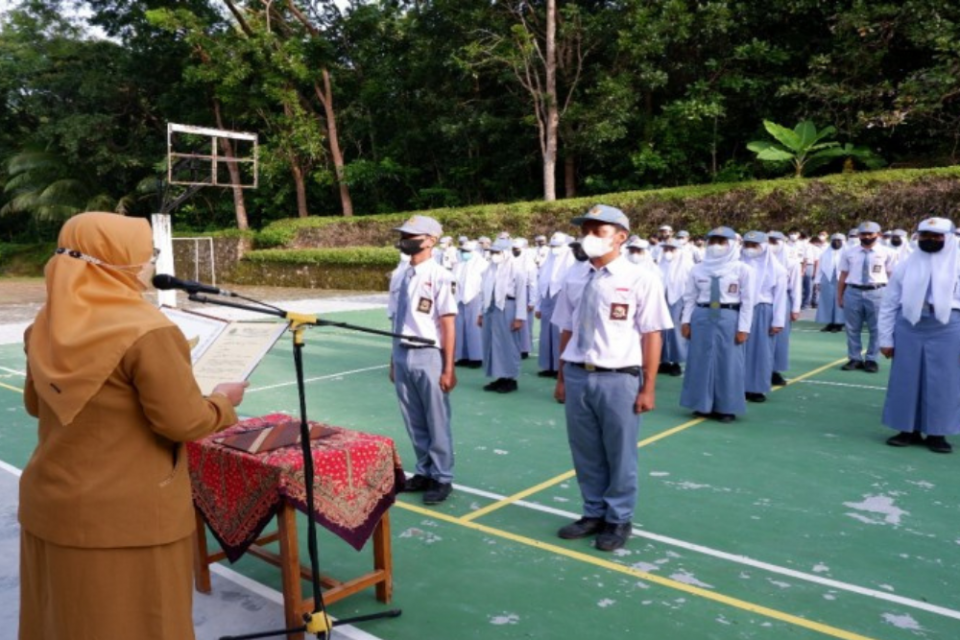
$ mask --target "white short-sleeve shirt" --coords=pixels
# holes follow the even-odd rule
[[[415,266],[409,267],[413,272],[406,291],[402,291],[404,276],[394,279],[390,293],[389,314],[392,319],[395,314],[399,295],[409,295],[409,302],[401,333],[433,340],[436,347],[440,348],[440,318],[447,315],[456,315],[458,310],[451,272],[434,260],[426,260]],[[401,344],[420,346],[418,344],[402,340]]]
[[[667,304],[661,279],[655,271],[633,264],[622,255],[598,270],[589,263],[584,263],[586,268],[571,270],[557,299],[557,303],[551,322],[563,331],[571,331],[572,335],[562,355],[564,361],[614,369],[642,365],[643,357],[640,338],[642,334],[671,329],[673,324]],[[584,288],[594,271],[598,280],[598,300],[593,347],[582,353],[578,347],[580,324],[580,303]]]
[[[840,259],[839,270],[843,272],[847,272],[846,283],[850,285],[858,285],[887,284],[896,262],[896,254],[889,248],[875,242],[870,251],[861,245],[850,247],[843,252]],[[863,263],[865,259],[869,261],[868,270],[868,281],[864,282],[862,276]]]

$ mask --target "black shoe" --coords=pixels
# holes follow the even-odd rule
[[[605,523],[601,518],[582,517],[578,520],[559,529],[557,535],[562,539],[571,540],[584,538],[596,534],[602,530]]]
[[[503,379],[501,386],[496,389],[497,392],[503,394],[518,391],[518,384],[516,380],[512,379]]]
[[[538,377],[549,378],[556,378],[558,374],[557,371],[549,370],[538,371],[537,375]]]
[[[716,413],[714,415],[718,422],[723,424],[727,424],[731,423],[735,420],[735,416],[732,414],[726,414]]]
[[[863,365],[864,371],[868,373],[876,373],[880,370],[877,362],[867,360]]]
[[[771,379],[771,384],[774,386],[786,386],[787,382],[781,373],[777,372],[773,372]]]
[[[698,418],[705,419],[709,419],[715,417],[715,414],[711,413],[707,413],[696,411],[695,410],[692,414]]]
[[[438,504],[446,500],[448,496],[452,493],[453,488],[451,483],[443,483],[434,481],[431,488],[424,493],[423,500],[423,504],[430,505]]]
[[[455,366],[466,366],[469,362],[469,360],[465,359],[461,359],[454,362]]]
[[[747,392],[745,395],[746,400],[752,402],[758,403],[762,403],[766,401],[766,396],[761,393],[755,393]]]
[[[841,324],[834,324],[833,327],[832,331],[836,333],[838,333],[844,331],[845,327]]]
[[[612,551],[624,547],[631,534],[632,526],[630,522],[616,524],[604,522],[602,531],[597,537],[595,545],[597,549],[603,551]]]
[[[670,370],[669,375],[676,377],[680,376],[684,373],[680,363],[673,363]]]
[[[498,391],[502,384],[507,380],[503,378],[499,378],[484,386],[483,389],[485,391]]]
[[[833,330],[833,325],[831,324],[827,324],[829,325],[826,325],[820,329],[820,332],[832,332]]]
[[[405,480],[402,489],[403,492],[421,492],[430,489],[433,485],[432,479],[422,475],[417,474]]]
[[[672,364],[665,362],[661,362],[658,368],[658,374],[664,374],[666,375],[672,373]]]
[[[952,453],[952,447],[944,436],[928,436],[926,439],[926,445],[930,451],[938,453]]]
[[[854,360],[850,359],[848,363],[842,366],[840,369],[844,371],[861,370],[864,368],[864,363],[859,360]]]
[[[483,360],[468,360],[466,365],[468,368],[475,369],[481,368],[483,365]]]
[[[896,435],[891,437],[886,440],[887,445],[897,447],[905,447],[913,445],[919,445],[924,443],[924,439],[921,433],[917,432],[901,432]]]
[[[529,352],[522,352],[521,355],[521,359],[525,360],[529,358]]]

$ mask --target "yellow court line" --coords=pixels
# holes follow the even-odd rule
[[[472,521],[488,514],[569,479],[575,476],[575,471],[571,470],[547,480],[539,484],[507,497],[462,516],[463,521]],[[705,421],[705,418],[697,418],[640,441],[637,446],[640,448],[690,428]],[[808,372],[789,381],[787,386],[813,376],[847,360],[843,358]],[[783,387],[773,389],[778,390]]]
[[[800,627],[843,640],[874,640],[868,637],[739,599],[716,592],[659,576],[607,560],[538,540],[460,518],[397,500],[394,504],[403,509],[425,516],[461,526],[575,560],[627,575],[701,598]]]
[[[19,388],[15,387],[2,383],[0,383],[0,387],[16,392],[23,394],[23,390]]]

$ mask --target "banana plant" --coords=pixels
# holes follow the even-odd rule
[[[836,158],[847,157],[858,158],[871,168],[881,166],[884,162],[867,147],[856,147],[849,143],[844,144],[834,141],[824,141],[836,134],[836,128],[828,126],[818,131],[813,122],[809,120],[802,121],[793,130],[768,120],[764,120],[764,128],[776,141],[754,141],[748,144],[747,148],[756,153],[757,159],[764,162],[779,163],[788,162],[792,164],[797,178],[803,177],[804,173],[824,164]]]

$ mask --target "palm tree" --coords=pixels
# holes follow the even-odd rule
[[[71,176],[69,168],[60,156],[46,151],[28,149],[20,152],[10,158],[7,164],[7,173],[9,177],[3,187],[3,193],[10,199],[0,210],[0,215],[29,214],[37,223],[62,221],[84,210],[114,211],[118,203],[111,195],[103,193],[92,193],[89,183]]]

